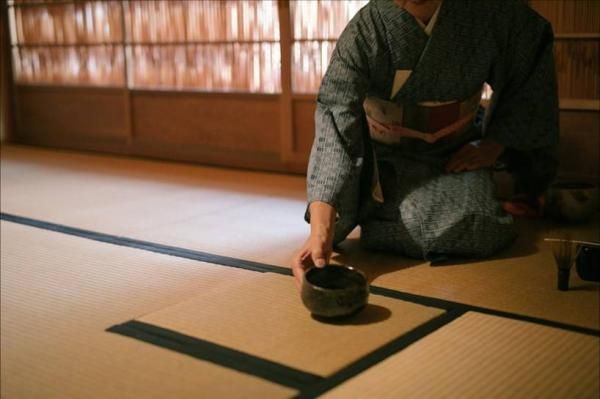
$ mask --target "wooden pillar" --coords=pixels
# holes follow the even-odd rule
[[[11,47],[10,40],[8,10],[7,4],[1,4],[0,17],[1,21],[0,26],[0,58],[1,56],[0,69],[1,89],[0,96],[0,142],[6,142],[10,141],[12,135],[13,117],[12,113],[13,87]]]
[[[278,0],[278,7],[280,34],[281,74],[281,122],[280,126],[281,132],[281,159],[285,161],[289,160],[294,151],[293,141],[292,104],[291,59],[291,48],[292,38],[289,0]]]

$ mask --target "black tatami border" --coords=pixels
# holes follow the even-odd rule
[[[161,327],[135,320],[133,320],[110,327],[106,331],[118,334],[146,342],[157,346],[245,373],[282,385],[300,390],[321,381],[323,377],[300,370],[275,362],[239,351],[208,341],[204,340]]]
[[[552,327],[593,336],[600,336],[599,330],[528,316],[481,307],[374,286],[370,286],[371,293],[431,307],[444,309],[446,312],[377,349],[332,375],[325,378],[228,348],[156,326],[134,320],[110,327],[107,331],[130,337],[200,359],[208,361],[280,384],[297,389],[301,398],[315,397],[331,389],[456,319],[465,313],[471,311]],[[86,230],[6,213],[0,213],[0,220],[11,222],[101,242],[225,266],[260,272],[270,272],[291,276],[291,270],[287,268],[155,243]]]
[[[259,272],[269,272],[291,276],[292,274],[289,268],[256,262],[177,247],[86,230],[6,213],[2,212],[0,218],[2,220],[97,241],[122,246],[214,264]],[[600,330],[529,316],[482,307],[431,297],[375,286],[370,286],[371,294],[379,295],[446,310],[459,309],[465,312],[471,311],[543,325],[594,336],[600,336]]]
[[[312,385],[308,386],[301,390],[297,398],[315,398],[339,385],[407,347],[446,325],[464,314],[464,310],[454,309],[445,312],[397,338],[373,351],[328,377]]]
[[[199,261],[248,270],[260,272],[270,272],[288,275],[291,275],[291,271],[287,268],[218,255],[166,245],[87,230],[39,220],[1,212],[0,219],[6,221],[70,235],[115,245],[139,249],[162,254]]]

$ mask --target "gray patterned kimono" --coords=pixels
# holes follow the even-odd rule
[[[418,139],[408,139],[395,146],[371,141],[362,104],[367,95],[390,99],[395,70],[412,70],[412,74],[392,100],[401,104],[414,104],[426,101],[461,101],[470,97],[487,81],[492,87],[494,94],[483,134],[506,146],[513,159],[525,159],[512,169],[517,173],[519,168],[542,189],[553,176],[557,164],[549,154],[558,142],[558,105],[552,46],[553,36],[551,26],[521,0],[446,0],[441,3],[437,23],[429,37],[410,14],[389,0],[372,0],[350,22],[340,37],[319,91],[316,115],[316,132],[310,158],[307,179],[308,202],[323,201],[333,205],[338,213],[334,242],[339,243],[359,223],[362,229],[361,239],[368,248],[393,251],[420,258],[438,254],[480,257],[489,255],[509,244],[515,237],[512,218],[503,212],[495,197],[491,170],[485,169],[455,174],[444,173],[444,166],[454,151],[482,135],[482,128],[474,125],[467,133],[432,144]],[[371,192],[375,168],[383,190],[384,202],[380,204],[373,200]],[[521,181],[521,187],[528,187],[527,181]]]

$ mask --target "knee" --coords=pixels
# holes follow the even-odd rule
[[[466,215],[459,222],[449,227],[433,240],[425,250],[429,252],[463,256],[474,258],[483,258],[488,257],[507,247],[513,242],[516,237],[516,233],[514,229],[514,225],[510,216],[501,217],[484,215]]]

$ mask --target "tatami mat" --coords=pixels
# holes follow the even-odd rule
[[[557,269],[550,244],[542,241],[547,225],[540,221],[527,220],[527,226],[521,221],[520,229],[522,233],[513,247],[489,260],[464,260],[445,265],[431,266],[427,263],[381,254],[369,253],[361,248],[356,239],[342,244],[344,251],[335,257],[336,261],[350,264],[361,269],[368,274],[372,284],[401,291],[484,307],[596,329],[600,329],[600,284],[581,280],[573,267],[570,282],[570,290],[565,292],[557,290]]]
[[[326,394],[327,398],[496,398],[562,398],[597,399],[600,394],[600,358],[600,343],[598,338],[513,320],[473,313],[467,314]]]
[[[442,310],[375,295],[371,296],[369,305],[359,314],[346,322],[329,324],[314,320],[301,303],[298,295],[291,295],[295,290],[293,279],[288,276],[265,273],[250,281],[246,280],[217,291],[201,293],[192,299],[145,316],[137,320],[212,342],[305,371],[323,376],[327,376],[435,317],[442,314]]]
[[[142,398],[259,397],[285,398],[294,395],[293,390],[256,377],[104,331],[111,325],[155,311],[201,293],[216,292],[237,281],[255,278],[261,273],[216,266],[184,259],[106,244],[2,221],[0,225],[1,243],[1,398]]]
[[[34,149],[25,147],[2,146],[1,208],[4,212],[101,232],[287,267],[293,254],[306,238],[308,227],[302,219],[305,207],[305,186],[303,177],[232,170]],[[526,220],[519,224],[520,237],[511,248],[489,260],[477,261],[458,261],[453,265],[430,267],[428,263],[395,256],[370,253],[360,248],[355,238],[342,243],[342,253],[334,257],[335,261],[349,264],[367,271],[373,284],[401,291],[598,329],[600,325],[600,293],[598,284],[581,281],[573,271],[571,278],[571,291],[561,292],[556,289],[556,268],[550,246],[542,240],[556,228],[544,221]],[[577,225],[569,227],[572,237],[600,239],[600,230],[597,222],[583,226]]]
[[[291,397],[296,391],[248,373],[104,330],[132,319],[171,330],[309,373],[328,376],[433,318],[444,311],[373,294],[368,308],[349,323],[320,324],[303,308],[291,277],[230,268],[108,244],[2,221],[1,228],[1,398],[40,397],[48,398],[207,397]],[[285,267],[309,230],[302,218],[304,210],[304,178],[45,150],[2,145],[1,212],[84,229]],[[348,381],[331,395],[347,397],[437,397],[509,397],[516,392],[523,397],[582,397],[597,392],[598,359],[598,338],[513,320],[469,313]],[[344,243],[335,260],[364,269],[374,285],[410,293],[598,329],[599,286],[572,275],[570,292],[557,291],[555,266],[549,246],[541,240],[553,226],[529,221],[520,225],[521,235],[514,247],[490,260],[434,267],[402,257],[370,253],[357,246],[356,234]],[[598,224],[570,227],[582,234],[598,234]],[[405,342],[420,338],[420,333]]]
[[[33,149],[25,147],[2,146],[1,205],[3,212],[91,230],[252,260],[265,263],[286,264],[308,234],[308,227],[302,218],[305,210],[305,185],[303,177],[266,173],[262,173],[112,157]]]

